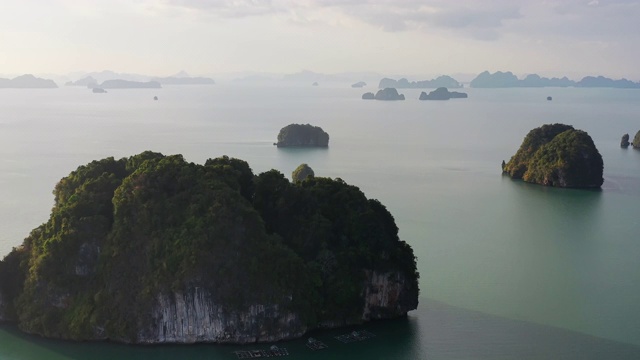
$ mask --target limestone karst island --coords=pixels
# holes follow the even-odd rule
[[[521,179],[527,182],[556,187],[573,188],[600,188],[603,183],[603,162],[602,157],[588,134],[569,125],[559,124],[548,124],[532,130],[527,134],[520,148],[507,164],[503,162],[503,172],[514,179]]]
[[[325,132],[322,128],[308,124],[290,124],[281,129],[277,137],[277,143],[274,144],[280,147],[328,147],[329,139],[329,134]]]
[[[413,249],[398,237],[398,229],[390,212],[377,200],[369,199],[357,188],[341,180],[308,176],[294,184],[276,169],[255,175],[245,161],[227,157],[208,159],[203,166],[188,162],[180,155],[167,156],[148,151],[125,159],[106,158],[77,168],[54,187],[55,202],[49,220],[32,231],[24,241],[0,262],[0,319],[17,323],[22,331],[53,338],[80,340],[108,340],[136,344],[209,342],[228,343],[268,342],[299,337],[312,329],[336,327],[403,316],[418,305],[418,276]]]
[[[362,100],[377,100],[390,101],[405,100],[404,94],[399,94],[395,88],[385,88],[380,90],[374,95],[373,93],[369,92],[362,95]]]

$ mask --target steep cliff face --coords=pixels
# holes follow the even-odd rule
[[[157,297],[157,306],[151,311],[152,321],[149,327],[140,331],[136,342],[141,344],[214,342],[219,343],[241,343],[268,342],[298,338],[310,329],[305,325],[298,314],[284,310],[277,304],[256,304],[243,309],[232,310],[215,303],[210,292],[201,288],[195,288],[183,293],[162,294]],[[403,316],[409,311],[417,308],[417,288],[399,272],[390,272],[382,273],[367,271],[365,284],[363,288],[365,301],[361,318],[356,321],[349,321],[345,319],[335,319],[318,325],[323,328],[331,328],[378,319],[388,319]]]
[[[1,290],[0,293],[0,321],[5,321],[5,305],[3,301],[3,298]]]
[[[368,283],[365,288],[365,293],[364,297],[365,301],[362,318],[365,321],[376,319],[387,319],[402,316],[409,311],[417,308],[418,304],[418,289],[416,285],[411,283],[401,272],[391,272],[381,273],[368,271],[367,274]]]
[[[150,329],[142,329],[138,336],[138,343],[190,343],[201,342],[234,343],[266,342],[299,337],[303,335],[307,329],[296,314],[281,310],[279,304],[260,304],[252,305],[245,309],[231,310],[213,302],[211,294],[204,289],[194,288],[187,292],[158,296],[157,306],[152,310],[152,323]]]

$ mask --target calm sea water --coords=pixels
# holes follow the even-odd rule
[[[246,160],[256,173],[275,168],[288,175],[301,163],[308,163],[318,176],[340,177],[386,205],[397,220],[401,237],[412,245],[418,258],[421,291],[420,308],[399,321],[373,323],[365,327],[377,335],[375,339],[345,346],[332,337],[351,329],[312,334],[328,343],[331,348],[315,354],[305,349],[303,340],[278,344],[289,349],[292,359],[572,359],[640,359],[640,224],[636,206],[640,201],[640,151],[619,149],[620,136],[640,130],[640,91],[617,89],[466,89],[470,99],[444,102],[418,102],[419,90],[405,90],[406,102],[361,101],[361,93],[373,90],[334,86],[273,88],[217,85],[206,87],[168,87],[156,90],[113,90],[106,94],[94,94],[81,87],[47,90],[0,90],[0,255],[19,245],[31,229],[46,221],[53,203],[52,190],[57,181],[82,164],[109,156],[122,157],[149,150],[182,155],[197,164],[224,154]],[[605,181],[602,191],[551,189],[513,181],[500,175],[500,163],[514,154],[529,129],[558,121],[589,132],[605,160]],[[10,326],[0,327],[0,359],[147,359],[232,359],[238,347],[213,345],[140,347],[105,344],[82,344],[45,340],[23,335]],[[323,127],[331,136],[329,149],[278,149],[272,145],[280,128],[291,123],[309,123]],[[267,348],[268,344],[248,347]]]

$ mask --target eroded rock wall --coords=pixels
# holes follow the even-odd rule
[[[152,310],[153,323],[150,329],[143,330],[139,335],[138,343],[188,343],[201,342],[234,343],[266,342],[301,337],[307,330],[297,314],[281,310],[278,304],[256,304],[243,309],[232,309],[215,303],[210,292],[200,288],[195,288],[187,292],[159,296],[156,308]]]

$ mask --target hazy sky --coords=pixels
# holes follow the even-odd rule
[[[183,69],[192,74],[212,74],[244,71],[290,73],[306,69],[318,72],[372,71],[387,74],[445,74],[508,70],[520,74],[536,72],[542,75],[559,75],[599,74],[640,80],[640,0],[485,0],[481,1],[459,0],[118,0],[0,0],[0,74],[51,73],[109,70],[156,75],[169,75]]]

